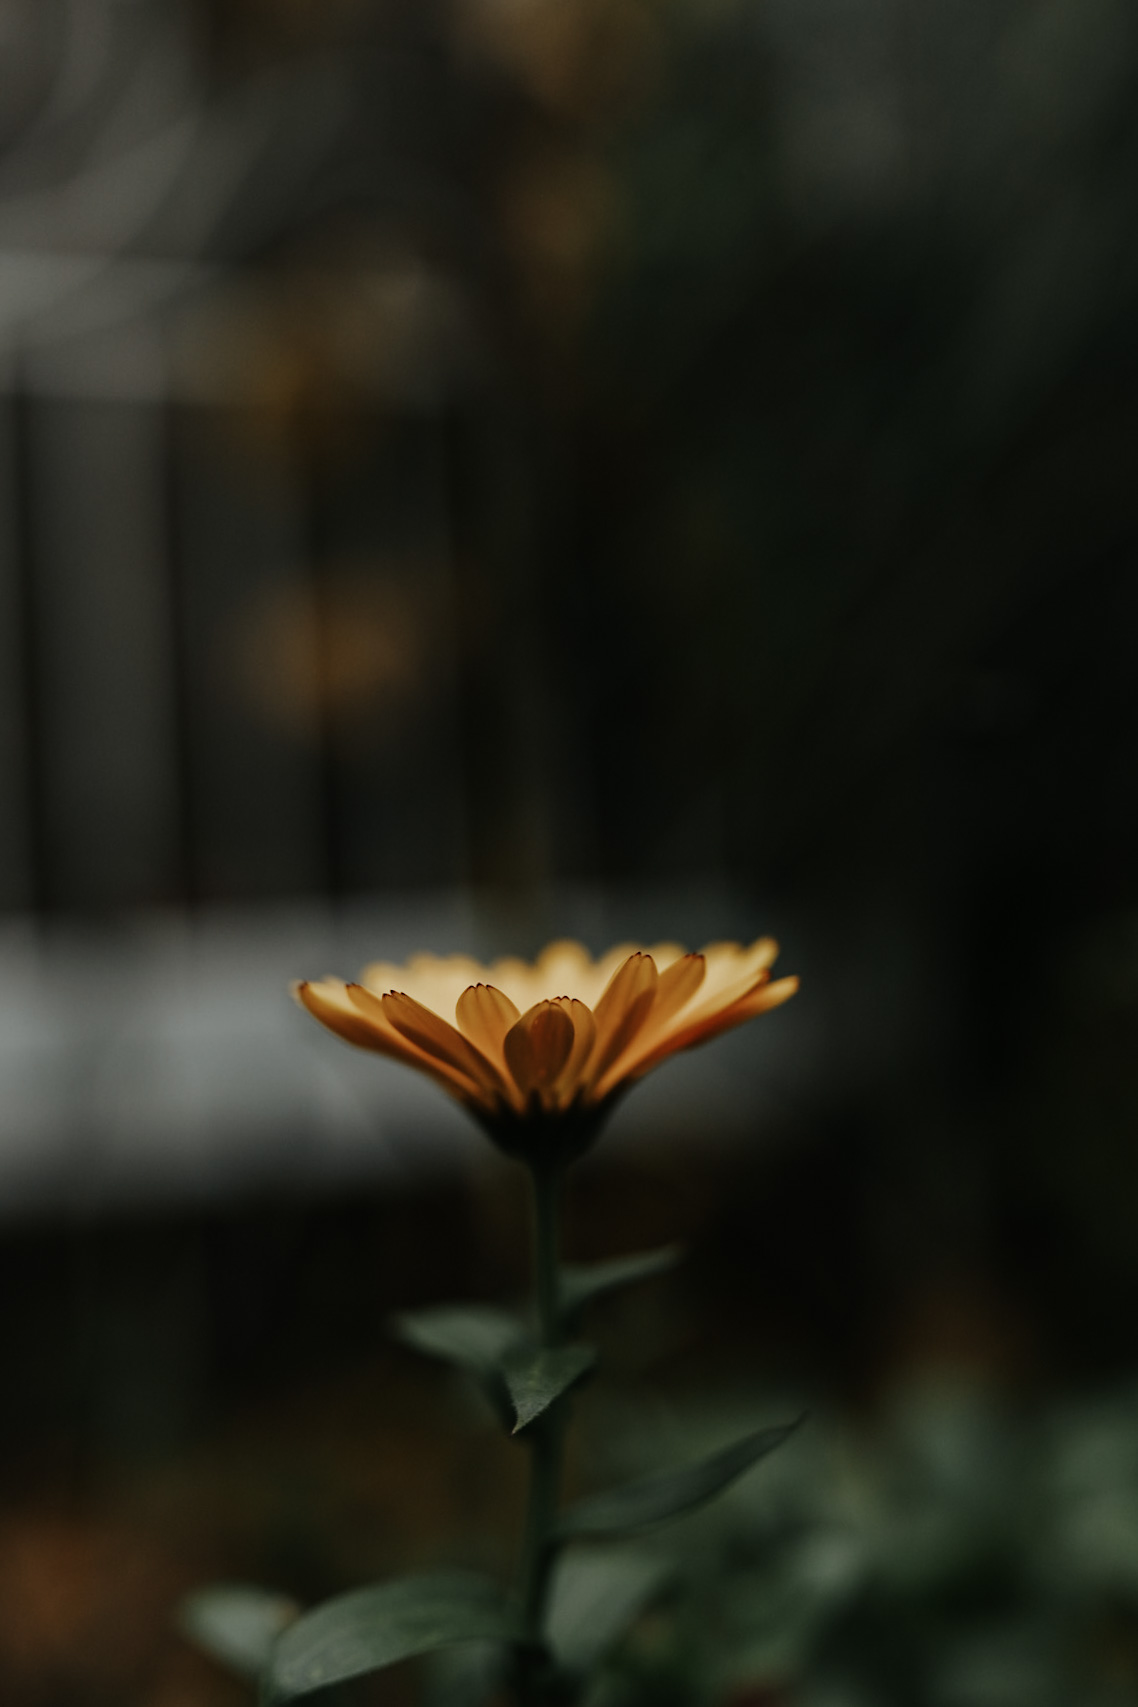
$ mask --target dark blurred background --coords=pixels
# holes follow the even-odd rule
[[[842,1438],[877,1441],[900,1395],[934,1386],[997,1406],[1020,1445],[1069,1404],[1117,1404],[1138,1376],[1138,578],[1138,17],[1128,0],[184,0],[2,0],[0,62],[0,1696],[12,1707],[223,1707],[247,1698],[170,1630],[177,1594],[209,1575],[261,1576],[304,1596],[513,1534],[517,1467],[445,1417],[450,1390],[383,1340],[391,1307],[517,1287],[526,1261],[520,1185],[431,1090],[317,1036],[282,994],[285,979],[427,949],[529,952],[567,930],[590,942],[777,934],[804,990],[790,1007],[642,1088],[577,1184],[570,1237],[580,1257],[685,1237],[689,1269],[609,1326],[679,1413],[709,1382],[808,1395]],[[1094,1603],[1060,1707],[1138,1700],[1138,1456],[1087,1446],[1122,1564]],[[1039,1707],[1051,1698],[1035,1674],[915,1659],[902,1680],[859,1685],[812,1647],[731,1699],[843,1707]],[[965,1610],[938,1612],[938,1642],[1004,1602],[966,1573]],[[1037,1617],[1042,1591],[1017,1579],[1013,1599]]]

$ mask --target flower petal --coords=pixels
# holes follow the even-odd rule
[[[657,971],[651,956],[637,950],[615,971],[595,1010],[596,1042],[588,1067],[588,1077],[594,1087],[639,1031],[654,1001],[657,983]]]
[[[430,954],[417,954],[404,966],[381,961],[368,965],[359,981],[379,997],[392,989],[404,993],[436,1013],[451,1015],[462,991],[486,975],[477,961],[465,955],[438,956]]]
[[[503,957],[492,963],[487,972],[486,981],[506,994],[520,1012],[527,1011],[537,998],[534,967],[516,957]]]
[[[608,1069],[596,1085],[596,1094],[601,1099],[612,1090],[622,1077],[635,1074],[639,1061],[659,1043],[664,1034],[699,990],[705,975],[705,962],[702,954],[687,954],[673,962],[658,978],[654,1001],[639,1031],[628,1046],[613,1059]]]
[[[751,990],[729,1005],[696,1015],[690,1022],[686,1018],[680,1026],[638,1060],[631,1076],[639,1078],[672,1054],[700,1045],[762,1013],[780,1005],[794,995],[800,985],[797,976],[784,978],[773,982],[764,974]]]
[[[369,992],[334,978],[301,982],[292,987],[295,998],[329,1029],[346,1041],[399,1060],[424,1072],[448,1091],[467,1101],[483,1099],[480,1088],[467,1076],[427,1054],[390,1025],[378,1000]]]
[[[799,986],[798,977],[788,977],[772,983],[765,975],[752,989],[729,1005],[713,1013],[693,1017],[690,1025],[686,1024],[680,1028],[679,1040],[672,1044],[677,1048],[688,1048],[708,1040],[759,1014],[782,1004],[796,992]]]
[[[559,939],[547,945],[537,959],[534,970],[537,980],[550,996],[564,995],[577,996],[582,980],[588,979],[593,967],[592,958],[581,943],[572,939]]]
[[[297,1000],[344,1040],[416,1066],[461,1099],[485,1112],[501,1113],[504,1102],[521,1115],[531,1097],[547,1111],[603,1101],[623,1083],[639,1077],[670,1054],[709,1039],[786,1000],[798,986],[795,979],[769,980],[778,945],[766,937],[748,946],[717,941],[695,956],[669,941],[646,950],[625,943],[594,961],[580,944],[566,939],[549,944],[535,963],[501,959],[488,970],[466,956],[417,955],[404,967],[378,961],[366,970],[364,986],[329,978],[293,987]],[[457,1028],[441,1016],[455,1013]]]
[[[665,942],[651,945],[647,950],[661,975],[677,961],[686,956],[687,952],[681,944],[673,942]]]
[[[558,1002],[545,1000],[528,1010],[506,1034],[503,1047],[506,1061],[523,1099],[528,1099],[533,1092],[552,1094],[553,1087],[571,1055],[575,1039],[575,1028],[571,1018]]]
[[[329,1029],[349,1043],[395,1057],[402,1053],[399,1040],[389,1038],[386,1027],[378,1027],[363,1016],[351,1002],[343,981],[330,976],[319,980],[296,981],[290,986],[294,999]]]
[[[533,965],[514,958],[501,959],[495,962],[484,975],[488,981],[505,992],[523,1012],[541,1000],[566,996],[582,1000],[591,1007],[595,1006],[613,971],[634,951],[635,945],[621,945],[609,951],[595,963],[579,943],[565,939],[550,944]]]
[[[596,1015],[604,994],[616,973],[632,955],[643,951],[640,944],[626,942],[615,946],[603,954],[592,966],[590,973],[591,993],[587,995],[584,989],[565,993],[574,994],[585,1000]]]
[[[706,972],[706,958],[700,953],[690,953],[677,958],[659,975],[655,999],[648,1022],[653,1029],[668,1023],[695,994],[703,983]]]
[[[583,1073],[595,1044],[596,1024],[592,1010],[582,1001],[572,998],[558,998],[557,1004],[570,1018],[574,1031],[573,1045],[554,1087],[554,1099],[558,1107],[565,1107],[573,1101],[581,1087]]]
[[[464,990],[456,1003],[456,1018],[461,1032],[477,1049],[497,1066],[504,1066],[503,1041],[506,1033],[519,1017],[519,1010],[509,997],[492,985],[477,983]]]
[[[778,944],[773,938],[764,936],[745,948],[735,942],[718,942],[705,946],[702,951],[707,966],[703,997],[709,1005],[713,999],[730,990],[746,988],[774,963],[779,951]]]
[[[468,1078],[476,1088],[494,1097],[501,1094],[505,1088],[499,1075],[492,1065],[457,1029],[427,1007],[404,992],[391,991],[379,998],[383,1014],[397,1031],[435,1061]],[[374,1000],[374,994],[357,986],[360,996]]]
[[[682,1024],[684,1029],[704,1022],[766,984],[769,979],[769,967],[779,951],[777,943],[772,938],[762,938],[745,950],[736,944],[726,943],[713,944],[702,951],[707,963],[707,971],[698,1003],[683,1013]]]

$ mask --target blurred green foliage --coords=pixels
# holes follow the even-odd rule
[[[600,1707],[658,1707],[730,1702],[742,1707],[999,1707],[1124,1707],[1138,1691],[1138,1397],[1133,1390],[1038,1410],[1009,1406],[982,1388],[947,1380],[900,1391],[879,1421],[861,1424],[818,1417],[756,1477],[739,1485],[716,1510],[691,1521],[673,1558],[673,1589],[639,1626],[590,1699]],[[708,1409],[675,1430],[693,1440],[727,1424]]]

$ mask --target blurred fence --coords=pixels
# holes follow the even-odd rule
[[[404,883],[447,884],[461,877],[466,860],[453,644],[453,591],[448,573],[444,464],[437,432],[404,432],[381,470],[389,488],[354,551],[347,537],[329,561],[312,559],[305,488],[265,471],[245,489],[201,447],[226,429],[225,413],[188,406],[160,390],[127,399],[67,389],[65,371],[54,389],[12,388],[3,404],[5,669],[1,678],[0,897],[6,907],[102,909],[170,901],[267,897]]]
[[[877,1086],[874,1117],[898,1130],[1031,1088],[1038,1059],[1072,1031],[1062,986],[1088,932],[1110,935],[1137,899],[1134,476],[1138,32],[1127,0],[969,0],[703,4],[685,0],[473,0],[401,5],[359,0],[11,0],[0,36],[0,904],[25,941],[4,1002],[22,1039],[21,980],[44,975],[65,1006],[77,963],[50,944],[143,907],[189,911],[208,935],[217,907],[431,894],[440,921],[460,891],[499,898],[467,942],[525,948],[571,924],[564,883],[725,898],[712,930],[786,925],[828,957],[816,986],[849,993],[868,1032],[907,1038],[905,1090]],[[130,961],[113,928],[87,1007]],[[816,1083],[849,1087],[833,1023]],[[595,932],[627,929],[620,906],[596,903]],[[71,1060],[65,1025],[41,1060]],[[54,1127],[67,1154],[75,1102]]]
[[[208,76],[207,10],[161,0],[123,6],[94,3],[12,8],[6,146],[0,153],[0,771],[0,906],[55,910],[453,883],[468,871],[467,778],[479,740],[496,741],[504,769],[512,757],[477,678],[460,683],[454,490],[471,437],[460,402],[478,355],[453,270],[408,247],[408,229],[461,223],[461,207],[415,208],[447,188],[445,164],[426,182],[423,156],[444,121],[445,84],[422,87],[429,19],[352,60],[342,41],[276,54],[231,76]],[[511,681],[512,722],[526,725],[525,682]],[[361,116],[375,105],[385,116],[360,140]]]
[[[0,905],[53,910],[482,882],[533,893],[552,880],[636,876],[799,884],[801,871],[853,872],[862,891],[901,883],[934,912],[1054,837],[1056,865],[1080,858],[1072,819],[1098,815],[1133,840],[1116,792],[1137,716],[1124,629],[1132,619],[1131,310],[1138,284],[1131,220],[1138,39],[1122,0],[1013,0],[994,8],[941,0],[916,20],[899,0],[869,6],[488,0],[421,6],[257,0],[17,0],[8,10],[0,162]],[[1058,824],[1045,777],[1064,773],[1079,810]]]
[[[406,412],[377,453],[324,504],[305,449],[272,419],[274,385],[289,387],[287,339],[270,345],[264,445],[256,442],[257,397],[249,401],[246,320],[261,329],[274,310],[271,272],[229,255],[217,227],[243,196],[263,202],[257,171],[273,188],[277,230],[244,231],[247,251],[287,231],[284,207],[326,156],[338,126],[305,68],[206,108],[190,77],[178,6],[95,7],[57,10],[57,114],[42,113],[2,160],[10,179],[40,177],[37,192],[0,194],[0,340],[4,344],[0,446],[0,906],[62,909],[302,892],[389,880],[453,881],[463,862],[454,697],[445,426]],[[66,103],[67,66],[77,54],[91,81]],[[391,294],[392,268],[373,267],[353,282]],[[354,726],[342,764],[335,759],[336,719]],[[344,429],[370,441],[366,400]],[[413,318],[418,277],[403,275],[405,306]],[[110,40],[87,40],[96,15]]]

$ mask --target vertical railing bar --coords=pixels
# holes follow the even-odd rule
[[[42,919],[51,905],[47,756],[42,713],[40,634],[47,619],[40,590],[36,518],[36,474],[34,463],[33,397],[20,363],[13,370],[11,400],[12,437],[13,527],[15,558],[15,584],[20,660],[19,688],[23,737],[22,777],[26,820],[27,900],[32,915]]]
[[[305,504],[303,531],[305,567],[312,604],[313,636],[317,665],[314,701],[315,736],[317,759],[317,795],[321,817],[319,845],[323,851],[325,896],[335,904],[343,899],[345,883],[343,782],[338,762],[337,745],[330,696],[324,692],[323,668],[327,661],[329,600],[328,571],[330,501],[319,465],[321,447],[306,447],[298,430],[296,452]]]
[[[198,868],[191,675],[187,626],[187,566],[183,547],[179,401],[167,390],[160,413],[162,476],[162,538],[167,597],[173,738],[177,863],[180,902],[191,910],[201,898]]]

